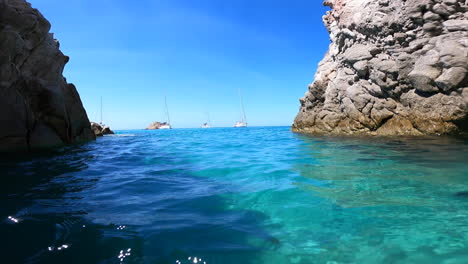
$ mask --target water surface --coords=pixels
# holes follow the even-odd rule
[[[449,138],[341,138],[307,137],[291,133],[288,127],[269,128],[181,129],[158,131],[119,131],[115,136],[107,136],[91,143],[28,156],[3,155],[0,159],[0,172],[3,182],[0,186],[0,236],[2,263],[194,263],[195,257],[198,263],[417,263],[468,263],[468,140]]]

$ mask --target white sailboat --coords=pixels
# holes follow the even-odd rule
[[[241,108],[241,120],[236,122],[237,123],[233,126],[236,128],[247,127],[247,123],[246,116],[243,103],[242,97],[239,89],[240,106]]]
[[[102,100],[103,102],[102,97],[101,95],[100,102],[100,123],[101,127],[103,124],[103,120],[102,107]]]
[[[209,115],[207,112],[207,122],[203,123],[201,127],[202,128],[206,129],[207,128],[211,128],[211,124]]]
[[[166,122],[162,123],[159,127],[159,129],[172,129],[171,125],[170,124],[170,120],[168,108],[167,103],[167,99],[165,95],[165,106],[166,118]]]

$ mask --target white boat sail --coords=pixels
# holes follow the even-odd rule
[[[166,118],[166,122],[162,123],[159,127],[159,129],[172,129],[171,125],[170,124],[170,120],[168,108],[167,103],[167,99],[165,96],[165,106]]]
[[[240,106],[241,108],[241,120],[236,122],[237,123],[233,126],[236,128],[247,127],[247,121],[245,112],[242,97],[239,89]]]
[[[208,121],[202,124],[201,127],[202,128],[211,128],[210,119],[208,112],[207,115],[207,119]]]
[[[102,112],[103,114],[102,109],[102,100],[103,102],[102,97],[101,95],[100,102],[100,123],[101,127],[103,124],[103,116]]]

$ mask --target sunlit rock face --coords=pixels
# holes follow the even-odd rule
[[[59,43],[49,31],[51,25],[40,13],[24,0],[0,0],[0,151],[25,150],[91,140],[95,138],[94,134],[91,130],[89,121],[80,99],[78,92],[73,84],[68,84],[62,74],[65,65],[69,58],[59,50]]]
[[[467,133],[468,126],[468,0],[420,0],[416,1],[394,0],[330,0],[323,3],[332,9],[322,18],[330,34],[331,43],[328,52],[320,64],[313,83],[309,85],[308,93],[300,100],[301,107],[293,126],[293,131],[315,134],[350,135],[430,135]]]

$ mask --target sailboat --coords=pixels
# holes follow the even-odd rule
[[[100,124],[102,127],[103,123],[103,118],[102,109],[102,105],[103,99],[102,101],[102,97],[101,95],[100,102]]]
[[[170,124],[170,120],[168,108],[167,103],[167,99],[165,96],[165,106],[166,118],[166,122],[162,123],[159,127],[159,129],[172,129],[171,125]]]
[[[201,128],[211,128],[210,122],[211,124],[209,115],[207,112],[207,117],[208,121],[202,124]]]
[[[237,123],[233,126],[236,128],[245,127],[247,127],[247,122],[244,107],[242,97],[239,89],[240,106],[241,108],[241,120],[236,122]]]

